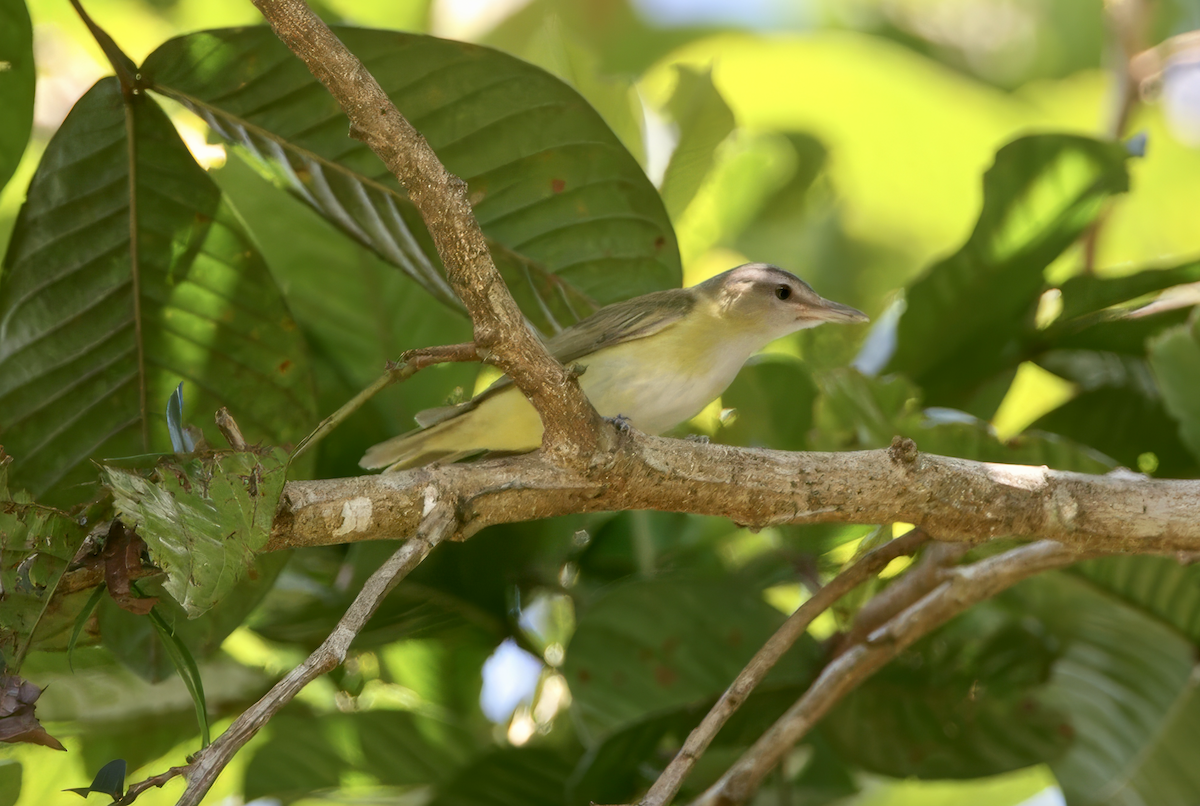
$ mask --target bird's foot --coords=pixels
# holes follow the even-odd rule
[[[709,444],[711,440],[709,436],[704,434],[689,434],[684,437],[685,441],[701,444]]]
[[[617,430],[622,433],[626,433],[632,430],[633,427],[630,418],[623,414],[619,414],[614,417],[603,418],[608,422],[612,423]]]

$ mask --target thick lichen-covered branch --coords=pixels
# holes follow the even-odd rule
[[[393,538],[411,533],[419,521],[422,490],[431,483],[460,500],[461,539],[486,526],[582,512],[651,509],[712,515],[750,526],[826,522],[873,523],[903,521],[920,525],[942,540],[978,541],[997,536],[1054,539],[1077,548],[1136,553],[1194,552],[1200,548],[1200,480],[1158,480],[1119,470],[1102,476],[1056,471],[1041,467],[995,464],[919,453],[910,441],[899,441],[889,449],[841,453],[797,453],[701,444],[628,432],[614,451],[612,464],[603,476],[566,470],[534,454],[468,464],[428,467],[406,472],[354,478],[288,483],[269,547],[282,548]]]

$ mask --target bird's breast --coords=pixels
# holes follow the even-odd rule
[[[679,332],[661,334],[607,348],[578,361],[587,368],[580,380],[581,386],[600,414],[607,417],[626,416],[637,430],[652,434],[659,434],[694,416],[728,387],[751,351],[739,346],[714,341],[712,334]]]

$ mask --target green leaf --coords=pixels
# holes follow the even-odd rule
[[[96,474],[88,459],[171,451],[161,408],[182,377],[196,411],[209,412],[227,404],[249,440],[280,444],[303,437],[314,421],[310,378],[303,343],[265,266],[231,207],[190,154],[161,109],[143,94],[125,102],[116,79],[104,79],[80,100],[48,146],[17,220],[0,279],[0,427],[15,458],[14,477],[39,497],[54,487],[53,502],[85,499]]]
[[[625,803],[635,801],[634,795],[650,785],[667,762],[716,701],[714,696],[646,716],[606,735],[589,749],[579,761],[568,785],[568,803]],[[749,747],[805,691],[806,683],[780,684],[762,683],[731,717],[714,739],[701,766],[688,779],[684,790],[697,794],[725,769],[718,761],[713,768],[713,760],[728,757],[726,765],[739,753]],[[817,649],[805,637],[802,651],[815,659]]]
[[[70,665],[72,655],[79,639],[88,621],[107,591],[106,583],[100,583],[93,591],[76,617],[66,649],[68,665]]]
[[[678,712],[637,721],[611,734],[591,748],[579,762],[568,783],[568,803],[627,803],[640,786],[648,785],[642,766],[653,757],[665,735],[681,722]],[[691,723],[696,723],[702,715],[698,713],[692,715]]]
[[[1172,626],[1196,644],[1200,646],[1200,566],[1182,564],[1172,558],[1148,556],[1124,556],[1104,558],[1084,562],[1072,567],[1071,571],[1118,597],[1131,607]]]
[[[1082,274],[1069,279],[1060,286],[1063,307],[1058,320],[1064,322],[1117,305],[1131,302],[1141,297],[1176,286],[1200,281],[1200,262],[1192,261],[1175,267],[1147,269],[1118,277],[1105,277],[1092,274]]]
[[[461,770],[453,780],[438,788],[430,806],[561,806],[564,801],[564,789],[574,761],[560,752],[544,747],[509,747],[488,753]]]
[[[1087,447],[1051,433],[1029,430],[1006,441],[1000,441],[988,423],[963,412],[938,408],[921,409],[919,392],[913,384],[898,376],[875,378],[865,376],[855,370],[845,369],[819,373],[815,376],[821,391],[816,407],[814,448],[824,450],[848,450],[886,447],[896,435],[912,438],[922,451],[981,461],[1042,465],[1057,469],[1093,473],[1107,472],[1114,466],[1111,460]]]
[[[1200,318],[1193,316],[1190,324],[1177,326],[1163,332],[1148,345],[1149,358],[1159,384],[1166,409],[1179,424],[1179,435],[1194,457],[1200,462]]]
[[[0,759],[0,806],[15,806],[19,799],[22,784],[23,768],[21,762],[14,759]]]
[[[637,76],[625,72],[615,73],[602,71],[598,53],[564,31],[561,5],[551,13],[538,15],[537,25],[524,47],[519,50],[491,41],[489,35],[478,42],[519,57],[554,74],[575,88],[600,115],[640,163],[645,164],[643,133],[644,113],[640,96],[635,86]]]
[[[212,453],[180,463],[162,462],[151,480],[120,469],[102,468],[105,481],[114,494],[116,509],[126,524],[133,525],[146,543],[152,562],[167,574],[166,590],[192,618],[202,614],[226,596],[249,572],[257,552],[266,544],[285,479],[286,455],[276,448],[260,451]]]
[[[1063,645],[1043,701],[1067,714],[1073,730],[1073,744],[1067,754],[1050,764],[1068,803],[1089,806],[1141,803],[1183,806],[1200,801],[1200,769],[1192,761],[1199,738],[1200,711],[1193,645],[1172,628],[1129,607],[1070,574],[1056,573],[1026,581],[1006,595],[1037,618]]]
[[[366,65],[451,172],[466,180],[474,209],[508,284],[530,320],[548,332],[567,325],[589,312],[593,304],[604,304],[681,283],[675,238],[662,203],[640,166],[598,116],[575,91],[541,69],[484,47],[398,32],[337,28],[338,35]],[[403,270],[439,300],[457,306],[431,242],[413,206],[378,159],[363,144],[347,137],[347,121],[327,92],[267,28],[213,30],[170,40],[147,58],[142,71],[154,89],[189,106],[223,136],[241,145],[267,175],[297,194],[347,234]]]
[[[224,167],[212,174],[225,193],[233,197],[262,251],[311,350],[320,411],[333,411],[379,376],[385,364],[407,349],[472,340],[470,322],[445,306],[432,304],[410,279],[363,246],[347,240],[333,226],[297,198],[279,192],[233,151]],[[447,396],[457,387],[472,390],[479,367],[468,364],[446,364],[426,370],[374,397],[360,413],[340,426],[337,439],[326,439],[318,445],[315,478],[344,477],[361,473],[358,462],[365,447],[413,428],[413,416],[420,410],[445,404]],[[328,266],[338,266],[338,294],[328,293]]]
[[[1062,756],[1070,741],[1070,728],[1063,715],[1047,705],[1041,692],[1056,654],[1057,644],[1040,631],[1021,621],[1021,614],[1006,613],[994,606],[976,607],[912,647],[850,694],[822,722],[822,734],[829,738],[842,758],[873,772],[897,777],[944,778],[954,779],[982,777],[1016,770]]]
[[[33,31],[25,0],[0,0],[0,108],[5,112],[0,117],[0,188],[4,187],[17,167],[29,139],[33,118],[36,77],[33,49]]]
[[[719,441],[731,444],[786,450],[805,450],[808,446],[808,433],[813,424],[813,408],[817,395],[817,387],[805,365],[799,361],[782,355],[763,355],[751,359],[721,398],[723,407],[735,409],[734,420],[721,428],[717,436]]]
[[[148,615],[148,619],[155,630],[170,660],[188,691],[193,703],[201,736],[201,747],[207,747],[210,743],[210,732],[207,711],[207,704],[200,672],[195,660],[184,643],[179,639],[156,608],[152,608]]]
[[[58,627],[65,627],[72,615],[65,612],[61,601],[54,598],[57,585],[83,542],[86,532],[81,523],[61,511],[35,503],[25,492],[10,493],[8,475],[11,460],[0,447],[0,589],[3,593],[3,604],[0,609],[0,666],[13,675],[18,671],[40,625],[44,639],[48,620],[56,622]]]
[[[338,787],[343,770],[350,765],[339,751],[331,736],[333,726],[310,714],[298,715],[301,709],[293,708],[271,719],[270,738],[259,747],[245,768],[243,795],[247,801],[270,797],[289,803],[317,790]]]
[[[712,699],[724,691],[756,651],[784,621],[783,614],[766,604],[757,588],[739,579],[662,579],[638,581],[616,587],[584,612],[567,650],[563,673],[571,688],[574,706],[582,723],[597,734],[617,730],[644,717]],[[814,647],[804,640],[775,666],[765,683],[807,681]]]
[[[457,725],[427,716],[407,712],[377,710],[353,714],[347,717],[356,736],[362,755],[362,767],[385,785],[408,786],[447,780],[467,762],[473,750],[482,745],[479,739]]]
[[[1037,135],[1019,139],[1002,148],[984,178],[984,202],[976,227],[965,245],[957,253],[937,263],[908,290],[907,308],[900,320],[897,347],[888,369],[905,373],[925,389],[929,399],[945,405],[962,405],[973,389],[994,374],[1019,362],[1019,337],[1032,326],[1031,316],[1044,287],[1043,270],[1073,243],[1098,213],[1107,197],[1127,189],[1126,151],[1119,145],[1068,135]]]
[[[73,792],[85,798],[92,792],[108,795],[117,801],[124,793],[124,784],[126,772],[126,761],[122,759],[116,759],[105,764],[97,773],[89,787],[74,788],[63,790]]]
[[[242,580],[212,608],[196,618],[191,618],[164,588],[165,577],[139,581],[139,586],[143,594],[160,598],[155,608],[193,657],[206,660],[218,651],[223,640],[238,627],[272,589],[273,585],[292,553],[284,551],[257,556],[248,578]],[[97,615],[101,641],[107,651],[124,666],[146,681],[155,683],[168,679],[176,668],[157,631],[147,618],[123,610],[108,597],[101,601]]]
[[[666,108],[679,130],[679,139],[662,179],[661,195],[667,210],[674,221],[678,220],[693,198],[712,168],[716,149],[733,130],[735,125],[734,115],[713,84],[711,70],[702,73],[678,64],[676,68],[677,83]]]
[[[1166,478],[1193,474],[1198,462],[1180,441],[1176,422],[1168,414],[1148,359],[1140,355],[1108,351],[1053,349],[1037,358],[1037,363],[1051,372],[1078,385],[1081,393],[1033,423],[1032,428],[1055,433],[1099,450],[1126,467],[1143,470],[1144,455],[1154,453],[1155,473]]]
[[[1118,312],[1106,311],[1053,325],[1044,332],[1030,339],[1030,351],[1057,350],[1090,350],[1145,357],[1148,341],[1187,321],[1189,312],[1188,308],[1173,308],[1146,315],[1131,316]]]

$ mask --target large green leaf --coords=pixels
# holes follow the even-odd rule
[[[596,733],[614,731],[648,716],[715,698],[729,685],[751,657],[784,620],[783,615],[765,603],[756,587],[736,578],[704,580],[662,579],[633,582],[618,587],[583,612],[567,651],[564,669],[581,722]],[[813,644],[804,641],[773,668],[768,683],[805,681],[811,669]]]
[[[763,355],[753,359],[741,370],[733,383],[722,396],[722,406],[736,410],[735,418],[718,432],[717,439],[732,444],[786,450],[805,450],[808,445],[808,434],[813,422],[813,407],[817,394],[817,388],[810,373],[802,363],[789,357],[777,355]]]
[[[332,789],[339,785],[343,773],[349,765],[338,749],[334,735],[333,720],[318,719],[297,706],[274,717],[270,725],[270,738],[259,747],[245,768],[244,795],[247,800],[273,797],[284,803],[289,803],[315,790]]]
[[[661,193],[667,209],[673,219],[678,220],[693,198],[713,165],[716,149],[733,130],[735,123],[733,114],[713,84],[710,72],[700,73],[679,65],[676,69],[678,80],[667,108],[679,129],[679,138],[663,177]]]
[[[1177,423],[1171,418],[1159,397],[1151,397],[1128,387],[1103,387],[1082,393],[1035,421],[1030,429],[1052,433],[1090,447],[1112,458],[1122,466],[1164,477],[1193,476],[1197,471],[1198,461],[1180,441]]]
[[[510,287],[530,319],[546,331],[566,326],[599,305],[680,283],[680,269],[674,235],[659,197],[635,159],[577,93],[543,70],[487,48],[398,32],[337,28],[338,35],[364,63],[448,168],[468,183],[474,210]],[[171,40],[146,59],[142,72],[152,88],[189,106],[226,138],[241,145],[273,179],[297,194],[349,235],[398,266],[443,302],[456,304],[429,238],[407,197],[367,146],[347,136],[347,121],[331,97],[267,27],[208,31]]]
[[[0,117],[0,189],[5,185],[14,172],[27,144],[32,124],[36,78],[33,50],[33,31],[25,0],[0,0],[0,109],[5,110]]]
[[[345,714],[324,714],[317,718],[295,706],[271,722],[270,738],[258,747],[246,770],[245,797],[275,796],[287,803],[317,790],[335,788],[347,773],[368,773],[384,786],[405,787],[449,781],[482,743],[457,726],[431,717],[397,710],[376,710]]]
[[[1072,571],[1120,598],[1132,607],[1173,627],[1200,647],[1200,566],[1184,565],[1172,558],[1148,556],[1126,556],[1097,559],[1078,564]]]
[[[16,457],[13,476],[38,497],[55,487],[55,501],[84,499],[91,490],[77,486],[95,477],[88,460],[171,450],[161,410],[181,379],[194,411],[207,413],[227,404],[249,440],[280,444],[302,437],[313,425],[313,398],[303,343],[263,262],[226,199],[194,161],[162,110],[144,94],[125,99],[116,78],[96,84],[77,104],[46,150],[17,221],[0,280],[0,424],[8,450]],[[212,425],[205,432],[218,439]]]
[[[319,412],[333,411],[379,376],[386,363],[407,349],[471,340],[471,322],[445,306],[430,303],[413,282],[366,247],[346,239],[336,228],[299,199],[284,193],[260,176],[235,150],[224,167],[211,175],[238,206],[309,345],[316,382]],[[344,477],[361,473],[358,462],[367,446],[413,428],[413,416],[422,409],[444,405],[454,389],[472,390],[479,367],[471,364],[443,364],[420,373],[374,397],[356,416],[339,426],[337,438],[323,440],[317,447],[315,478]],[[329,266],[338,266],[337,293],[328,293]]]
[[[974,608],[934,634],[923,639],[845,698],[822,722],[822,733],[832,741],[841,757],[871,771],[897,777],[948,778],[974,778],[1011,771],[1060,757],[1068,745],[1070,728],[1062,714],[1047,706],[1040,690],[1049,675],[1057,645],[1038,630],[992,604]]]
[[[1051,372],[1076,384],[1080,391],[1075,397],[1035,421],[1032,428],[1055,433],[1099,450],[1128,468],[1152,470],[1161,476],[1168,477],[1194,473],[1198,461],[1180,441],[1177,424],[1168,414],[1149,362],[1141,355],[1101,350],[1053,349],[1037,357],[1037,363]],[[1153,453],[1155,467],[1145,465]]]
[[[1070,278],[1061,285],[1062,309],[1059,320],[1066,321],[1113,306],[1128,303],[1141,297],[1175,286],[1200,281],[1200,262],[1192,261],[1178,266],[1148,269],[1118,277],[1105,277],[1092,274],[1083,274]]]
[[[1106,472],[1113,467],[1112,461],[1091,449],[1051,433],[1027,431],[1006,441],[1000,441],[989,424],[962,412],[946,409],[920,407],[920,394],[913,384],[901,377],[873,378],[865,376],[855,370],[846,369],[817,373],[816,379],[821,391],[816,408],[814,448],[828,450],[846,450],[884,447],[897,435],[912,438],[922,451],[982,461],[1043,465],[1057,469],[1096,473]]]
[[[1134,316],[1114,311],[1104,311],[1061,322],[1057,322],[1045,331],[1029,338],[1029,350],[1034,356],[1044,350],[1091,350],[1146,357],[1147,342],[1171,328],[1184,323],[1188,318],[1189,310],[1185,308],[1165,308],[1153,313]]]
[[[23,768],[20,761],[13,759],[0,760],[0,806],[14,806],[18,801],[21,789]]]
[[[1191,323],[1166,330],[1149,344],[1149,357],[1161,390],[1166,408],[1179,424],[1179,434],[1182,440],[1200,462],[1200,317],[1193,316]]]
[[[455,778],[437,789],[430,806],[563,806],[566,782],[575,760],[566,754],[547,747],[525,747],[499,748],[482,756],[461,770]]]
[[[266,543],[286,477],[286,455],[280,449],[266,449],[260,452],[244,451],[199,455],[183,463],[159,465],[151,479],[115,468],[103,468],[105,482],[114,494],[115,506],[123,522],[134,527],[146,543],[152,562],[168,576],[163,588],[193,617],[201,615],[226,596],[253,569],[253,560]]]
[[[195,659],[204,660],[218,651],[224,639],[237,628],[268,594],[291,554],[287,551],[258,555],[246,577],[225,593],[212,608],[194,618],[164,589],[169,579],[162,576],[140,582],[141,593],[160,599],[155,609]],[[103,647],[123,665],[146,681],[158,682],[173,676],[177,670],[158,632],[147,617],[133,614],[119,607],[109,596],[97,608],[96,618]]]
[[[888,368],[906,373],[924,388],[931,402],[961,406],[978,384],[1020,360],[1019,337],[1031,324],[1032,313],[1045,286],[1043,270],[1068,247],[1094,218],[1109,195],[1126,190],[1128,180],[1124,164],[1129,154],[1118,145],[1067,135],[1036,135],[1015,140],[997,152],[995,164],[984,177],[984,204],[972,236],[957,253],[936,264],[908,290],[906,310],[899,322],[897,347]]]
[[[1194,645],[1172,628],[1119,602],[1080,579],[1059,572],[1029,580],[1005,596],[1035,616],[1063,646],[1042,701],[1068,714],[1074,740],[1066,755],[1050,764],[1068,802],[1074,806],[1122,806],[1139,803],[1160,806],[1184,806],[1200,801],[1200,769],[1194,762],[1194,751],[1200,739],[1200,697],[1197,693]]]
[[[364,769],[372,774],[384,785],[407,786],[450,779],[455,771],[465,764],[474,750],[482,744],[467,731],[457,725],[427,716],[401,711],[378,710],[350,715],[348,720],[357,738],[362,755]]]

